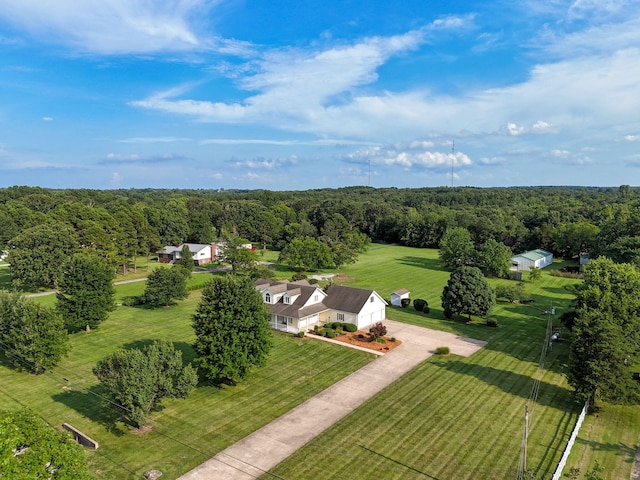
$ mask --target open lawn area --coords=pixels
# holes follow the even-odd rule
[[[393,291],[406,287],[413,298],[427,299],[431,310],[428,316],[412,308],[387,307],[387,318],[486,341],[486,346],[468,358],[453,356],[432,356],[351,413],[278,466],[265,479],[305,480],[312,479],[495,479],[516,478],[521,449],[525,409],[537,374],[550,309],[555,307],[554,326],[560,328],[558,317],[568,309],[572,296],[566,287],[580,281],[552,276],[548,273],[564,265],[559,262],[543,270],[538,282],[525,282],[530,305],[499,302],[490,315],[498,321],[498,328],[490,328],[477,318],[470,322],[444,319],[439,298],[450,274],[438,265],[438,251],[374,244],[355,264],[342,268],[334,281],[347,285],[374,289],[387,301]],[[88,463],[99,479],[135,479],[153,467],[164,472],[162,479],[173,479],[372,360],[374,355],[341,346],[274,333],[274,348],[266,367],[254,370],[248,379],[234,387],[199,386],[189,399],[165,401],[162,410],[153,413],[151,433],[135,434],[120,421],[121,413],[101,398],[101,391],[91,371],[97,361],[118,348],[136,348],[157,339],[167,339],[183,352],[187,361],[193,360],[191,317],[201,293],[197,289],[176,306],[154,310],[119,306],[97,331],[72,335],[73,350],[54,372],[35,377],[0,363],[0,408],[30,407],[55,427],[67,421],[101,443],[97,452],[87,452]],[[537,402],[530,404],[527,468],[538,480],[551,478],[581,407],[574,401],[564,375],[568,354],[567,334],[563,334],[544,359]],[[602,478],[628,480],[640,432],[640,408],[602,405],[598,414],[587,417],[566,469],[576,466],[585,474],[597,461],[606,468]],[[144,281],[117,286],[117,301],[144,292]],[[213,274],[197,274],[189,281],[192,288],[201,285]],[[289,278],[292,274],[282,265],[275,265],[279,278]],[[54,297],[39,297],[38,301],[53,306]],[[267,253],[272,262],[278,257],[271,252]],[[490,279],[492,285],[507,281]]]
[[[183,352],[187,361],[193,360],[191,317],[200,296],[198,290],[174,307],[151,310],[119,306],[98,329],[88,334],[83,332],[72,336],[73,350],[52,373],[35,377],[0,364],[0,409],[29,407],[56,427],[66,421],[101,443],[96,452],[87,452],[88,463],[99,479],[139,479],[146,470],[157,468],[164,472],[163,478],[171,479],[203,462],[222,449],[235,442],[372,360],[374,355],[336,345],[274,333],[274,348],[265,367],[254,370],[248,379],[234,387],[199,386],[187,400],[164,401],[164,409],[153,414],[153,430],[143,435],[135,435],[120,420],[121,412],[100,398],[102,392],[91,370],[97,361],[116,349],[140,347],[156,339],[168,339]],[[134,290],[145,284],[135,283],[117,287],[118,296],[135,294]],[[43,301],[49,301],[49,297],[38,297]]]
[[[273,470],[275,474],[287,479],[443,479],[516,478],[522,441],[525,405],[531,393],[543,343],[548,315],[543,312],[553,305],[556,309],[554,326],[559,326],[557,318],[567,308],[572,296],[564,287],[577,281],[552,276],[548,273],[561,264],[546,268],[538,283],[527,282],[526,290],[535,301],[528,306],[499,302],[492,314],[499,324],[497,329],[486,327],[480,320],[464,323],[444,319],[440,304],[440,295],[450,273],[439,268],[436,251],[372,245],[371,250],[355,265],[344,268],[345,284],[376,289],[383,297],[400,288],[410,289],[412,298],[425,298],[431,307],[430,314],[417,313],[411,308],[388,307],[388,318],[488,341],[487,346],[468,358],[434,356],[397,381]],[[531,407],[527,467],[539,479],[551,478],[581,407],[574,402],[564,374],[569,345],[562,341],[555,344],[545,359],[538,400]],[[598,460],[608,473],[602,478],[628,479],[640,432],[640,408],[602,405],[602,415],[588,417],[567,468],[577,466],[584,473]],[[501,280],[489,280],[493,285]]]

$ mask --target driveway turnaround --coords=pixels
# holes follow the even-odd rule
[[[245,480],[256,479],[287,458],[297,450],[393,382],[432,355],[438,346],[448,346],[453,354],[464,356],[470,355],[486,344],[485,342],[388,320],[384,321],[390,335],[402,340],[402,344],[383,356],[376,359],[272,422],[219,453],[212,458],[179,478],[179,480]]]

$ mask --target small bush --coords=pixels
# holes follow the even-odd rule
[[[447,346],[436,347],[435,353],[439,355],[448,355],[450,352],[450,348]]]
[[[430,308],[427,306],[426,305],[423,309],[423,313],[428,314],[430,313]]]
[[[391,337],[390,340],[391,342],[395,342],[398,340],[394,337]]]
[[[296,281],[303,280],[307,279],[307,276],[305,274],[298,272],[292,276],[292,281]]]
[[[344,332],[341,326],[339,327],[335,330],[335,332],[336,336],[340,336],[344,334]]]
[[[425,308],[428,308],[428,303],[426,300],[418,298],[413,300],[413,306],[415,310],[419,312],[423,312]]]
[[[377,323],[373,325],[370,329],[370,333],[373,339],[379,338],[382,337],[387,334],[387,329],[385,325],[381,322],[377,322]]]
[[[372,342],[376,342],[378,343],[385,344],[386,342],[386,340],[384,338],[380,337],[373,337],[369,340]]]
[[[315,325],[314,328],[314,332],[317,333],[319,332],[320,328],[318,325]]]
[[[364,334],[358,334],[358,338],[362,339],[366,337],[365,336]]]
[[[406,308],[410,304],[411,300],[408,298],[405,298],[401,299],[401,306],[402,308]]]
[[[297,337],[302,338],[305,336],[305,332],[303,331],[299,331],[297,335]]]
[[[342,324],[342,322],[334,322],[331,324],[331,328],[335,330],[336,329],[340,328]]]
[[[319,280],[315,278],[313,278],[308,280],[308,283],[312,285],[320,283],[319,282]]]
[[[486,321],[486,325],[490,327],[498,327],[498,323],[496,319],[494,318],[487,318]]]
[[[343,326],[344,330],[350,333],[356,332],[357,330],[357,325],[350,323],[344,323]]]

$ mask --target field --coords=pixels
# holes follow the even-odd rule
[[[577,281],[549,275],[549,269],[563,266],[559,263],[543,271],[542,279],[535,283],[527,282],[526,291],[535,302],[527,306],[499,302],[491,316],[498,320],[499,328],[489,328],[478,319],[468,323],[443,319],[439,297],[450,273],[438,267],[437,251],[373,244],[357,264],[342,268],[337,282],[376,290],[385,298],[401,287],[411,291],[411,298],[426,298],[432,310],[429,315],[395,307],[387,308],[388,318],[488,341],[488,345],[470,357],[431,357],[274,469],[273,474],[285,479],[440,479],[515,478],[520,457],[525,407],[531,393],[540,358],[549,308],[556,308],[556,318],[567,309],[572,296],[564,287]],[[30,407],[55,426],[67,421],[101,442],[99,451],[86,453],[92,469],[100,479],[137,478],[147,469],[158,468],[171,480],[372,359],[372,355],[339,346],[274,334],[275,347],[267,366],[236,387],[200,386],[189,399],[163,402],[164,409],[153,414],[153,432],[135,436],[119,419],[119,413],[97,396],[100,392],[91,370],[96,361],[117,348],[137,347],[157,338],[167,338],[183,351],[188,361],[193,357],[190,318],[200,294],[194,290],[188,299],[173,307],[154,311],[120,306],[97,331],[72,336],[73,350],[54,373],[33,377],[0,364],[0,408]],[[530,432],[526,467],[539,479],[551,477],[581,406],[574,402],[564,376],[569,344],[560,340],[546,355],[537,403],[530,403]],[[628,479],[640,431],[640,408],[603,405],[598,415],[588,416],[568,464],[586,472],[597,460],[605,469],[605,478]],[[142,293],[144,282],[117,286],[117,300]],[[211,274],[198,274],[191,280],[195,284],[205,281]],[[39,297],[39,301],[52,305],[55,297]],[[291,276],[280,266],[278,275]],[[267,252],[268,260],[276,260],[272,252]]]

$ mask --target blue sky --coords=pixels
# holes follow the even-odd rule
[[[122,188],[143,187],[295,190],[368,184],[374,187],[568,185],[611,186],[640,184],[640,2],[617,0],[474,1],[256,0],[56,0],[0,0],[0,186],[35,185],[56,188]]]

